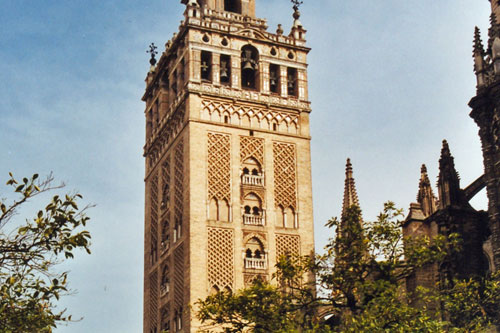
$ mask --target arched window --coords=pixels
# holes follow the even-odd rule
[[[264,216],[262,208],[262,202],[260,198],[254,193],[248,193],[244,198],[243,204],[244,209],[243,216],[243,224],[248,225],[258,225],[256,226],[264,225]]]
[[[213,198],[210,200],[209,209],[209,220],[217,221],[219,217],[218,204],[218,203],[217,199]]]
[[[295,213],[293,207],[289,207],[285,209],[284,220],[284,227],[287,228],[295,228]]]
[[[245,269],[267,269],[267,261],[266,256],[264,251],[264,247],[260,240],[256,237],[252,237],[252,238],[248,240],[246,244],[245,259]]]
[[[168,294],[170,290],[169,268],[168,266],[169,265],[165,265],[162,271],[161,283],[160,290],[160,294],[162,297]]]
[[[276,226],[281,227],[285,227],[284,216],[284,210],[283,206],[279,205],[280,206],[276,207]]]
[[[224,0],[224,10],[230,12],[241,14],[241,0]]]
[[[258,76],[259,60],[259,56],[258,52],[256,48],[250,45],[247,45],[242,48],[241,61],[241,85],[243,89],[258,89]]]
[[[242,163],[242,171],[243,175],[242,176],[242,184],[245,185],[264,186],[264,178],[261,165],[258,161],[251,157],[247,159]]]
[[[230,221],[229,216],[229,204],[227,200],[223,199],[224,200],[219,201],[219,206],[218,213],[219,211],[218,220],[221,221],[226,222]]]

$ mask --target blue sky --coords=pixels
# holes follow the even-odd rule
[[[0,6],[0,180],[4,183],[10,170],[20,176],[53,172],[57,179],[67,183],[67,189],[81,191],[85,202],[98,204],[88,213],[92,217],[93,255],[82,254],[63,268],[70,270],[71,287],[78,290],[78,295],[64,299],[63,303],[75,317],[85,317],[81,322],[58,328],[55,332],[141,332],[142,328],[143,210],[143,180],[144,106],[140,99],[144,90],[144,79],[149,66],[146,51],[150,41],[162,46],[178,28],[184,7],[176,0],[122,1],[100,0],[1,0]],[[441,141],[448,140],[464,186],[476,179],[483,171],[477,127],[469,116],[468,101],[475,93],[475,77],[472,71],[472,39],[474,25],[478,25],[486,38],[490,8],[487,0],[353,1],[305,0],[301,20],[308,32],[310,96],[313,109],[311,117],[313,185],[317,251],[323,247],[330,232],[322,227],[329,217],[339,215],[342,202],[345,160],[351,156],[364,219],[373,219],[388,199],[405,209],[415,200],[421,163],[426,163],[432,180],[436,180]],[[290,3],[286,0],[257,0],[257,15],[267,19],[272,32],[280,22],[288,32],[292,23]],[[478,208],[485,208],[485,193],[472,202]]]

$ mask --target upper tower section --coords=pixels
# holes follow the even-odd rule
[[[267,21],[255,16],[255,0],[180,0],[186,7],[178,32],[166,42],[164,50],[160,48],[151,52],[151,67],[146,79],[146,91],[142,99],[146,102],[146,137],[145,156],[154,150],[155,141],[161,137],[165,146],[182,128],[176,125],[180,116],[192,120],[213,120],[223,119],[226,124],[304,136],[309,137],[308,114],[311,110],[308,98],[307,67],[307,56],[310,50],[306,45],[306,31],[300,22],[299,1],[293,0],[293,15],[290,19],[290,30],[287,35],[279,24],[275,33],[267,31]],[[170,126],[170,130],[167,142],[161,132]],[[253,109],[243,114],[242,108],[250,104],[254,105]]]

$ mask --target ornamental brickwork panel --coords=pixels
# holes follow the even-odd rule
[[[299,117],[297,112],[292,113],[276,109],[261,108],[257,106],[239,105],[232,103],[227,103],[210,100],[203,100],[200,115],[201,119],[219,122],[227,122],[236,125],[248,127],[260,128],[282,132],[297,134],[299,123]]]
[[[277,234],[276,237],[276,248],[277,260],[281,255],[292,254],[300,255],[300,236],[296,235],[281,235]]]
[[[295,211],[297,206],[296,183],[296,154],[295,145],[283,143],[274,142],[273,145],[274,169],[274,185],[275,205],[276,207],[280,205],[285,208],[288,207],[292,207]]]
[[[150,282],[149,280],[150,286],[149,308],[150,328],[157,327],[158,302],[158,276],[157,271],[154,271],[150,276]]]
[[[209,199],[215,198],[220,201],[226,199],[228,203],[231,202],[231,165],[230,161],[231,157],[231,140],[229,135],[213,133],[208,133],[208,193]]]
[[[159,178],[157,174],[152,177],[150,188],[150,201],[151,205],[150,207],[151,211],[150,215],[151,221],[150,229],[151,253],[151,262],[154,263],[157,258],[158,231],[158,184]]]
[[[170,169],[171,165],[171,161],[170,156],[167,156],[162,166],[162,198],[161,205],[162,209],[166,209],[169,207],[170,201],[170,185],[171,173]]]
[[[222,290],[227,287],[234,291],[234,231],[229,229],[213,228],[208,228],[208,277],[209,287],[217,286],[219,290]]]
[[[260,165],[262,168],[264,165],[264,139],[253,137],[242,136],[240,139],[240,151],[241,163],[251,157],[255,159]]]
[[[177,145],[175,151],[174,159],[175,161],[174,178],[175,186],[174,184],[175,198],[175,221],[182,221],[183,213],[183,206],[184,184],[184,145],[183,140],[180,140]]]
[[[174,300],[176,307],[182,307],[184,298],[184,253],[183,244],[180,244],[174,251]]]

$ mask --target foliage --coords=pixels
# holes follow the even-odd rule
[[[226,325],[226,332],[296,332],[465,332],[478,330],[499,322],[500,304],[498,276],[479,280],[460,281],[454,280],[438,288],[430,290],[419,288],[411,294],[405,290],[405,281],[419,268],[433,263],[437,264],[452,259],[461,249],[461,241],[456,234],[435,237],[431,240],[425,237],[405,238],[402,231],[403,220],[402,212],[389,201],[375,222],[362,222],[360,209],[356,206],[350,207],[345,213],[342,220],[332,219],[326,225],[335,229],[337,236],[328,243],[323,254],[315,259],[290,256],[280,258],[272,285],[258,280],[252,286],[234,293],[219,293],[199,302],[199,317],[203,322]],[[327,322],[318,322],[315,318],[319,312],[325,313],[326,308],[331,315]]]
[[[314,268],[314,260],[307,257],[302,258],[298,257],[284,256],[278,262],[278,272],[273,276],[280,283],[274,284],[256,278],[249,287],[235,293],[225,291],[208,296],[205,300],[201,300],[196,304],[199,308],[198,317],[202,322],[207,322],[211,325],[221,325],[225,328],[225,332],[240,332],[249,330],[253,332],[294,332],[298,331],[305,332],[327,332],[326,328],[321,328],[315,320],[314,313],[318,301],[315,295],[314,282],[310,273]]]
[[[43,194],[60,189],[63,185],[54,186],[52,175],[41,181],[37,174],[18,182],[11,173],[6,185],[12,189],[11,200],[0,198],[0,332],[50,332],[59,323],[73,320],[70,315],[66,316],[63,311],[56,311],[56,302],[61,296],[69,293],[67,286],[67,272],[56,272],[55,267],[64,260],[73,258],[75,251],[81,249],[90,254],[90,233],[80,228],[85,226],[89,219],[85,214],[86,208],[78,209],[77,201],[83,197],[79,194],[54,195],[44,209],[39,210],[33,219],[24,222],[16,220],[21,208],[26,206],[30,200]]]

